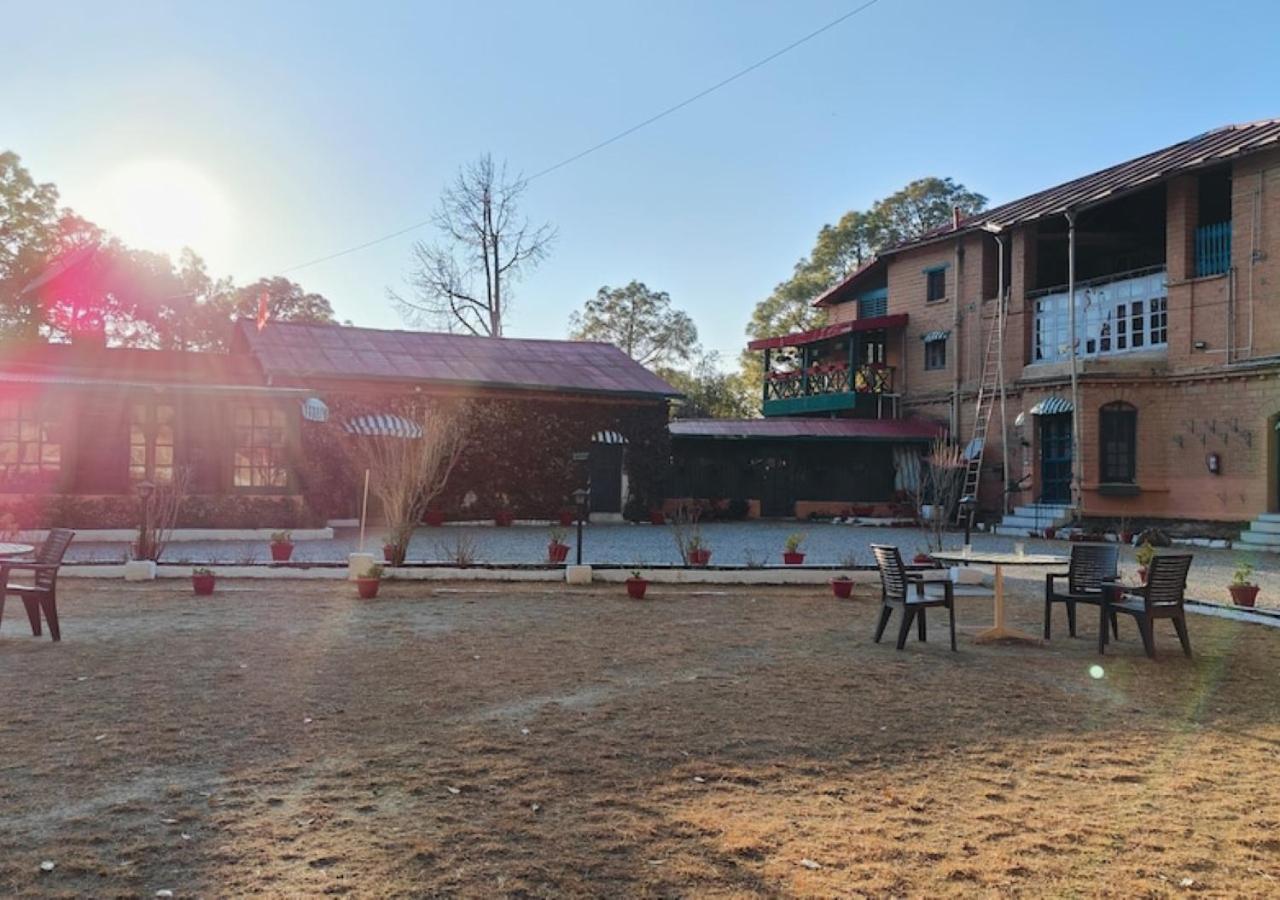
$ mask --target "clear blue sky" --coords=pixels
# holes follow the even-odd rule
[[[111,228],[93,206],[105,173],[138,158],[177,160],[204,172],[228,200],[232,222],[229,238],[203,252],[213,272],[248,281],[427,218],[442,187],[461,164],[488,150],[525,172],[537,171],[713,83],[857,5],[857,0],[699,2],[566,0],[549,3],[185,3],[132,1],[128,3],[10,3],[0,83],[0,147],[16,150],[37,178],[57,182],[66,203]],[[1280,115],[1280,11],[1273,2],[1030,2],[1026,0],[881,0],[874,7],[704,100],[531,186],[525,207],[532,218],[556,223],[560,237],[553,256],[520,287],[508,331],[519,336],[562,337],[569,314],[600,286],[639,279],[669,294],[695,317],[705,346],[736,355],[750,310],[808,249],[819,227],[923,175],[946,175],[1001,202],[1226,123]],[[331,298],[340,317],[373,327],[400,325],[384,294],[403,280],[413,235],[290,276]]]

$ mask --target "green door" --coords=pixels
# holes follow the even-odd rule
[[[1055,504],[1068,504],[1071,499],[1072,453],[1072,417],[1070,413],[1039,416],[1041,502]]]

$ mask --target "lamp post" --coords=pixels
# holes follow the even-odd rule
[[[972,495],[966,495],[959,500],[959,505],[965,528],[964,545],[967,550],[971,545],[971,536],[976,508],[976,498]]]
[[[145,560],[151,558],[153,541],[152,530],[150,499],[154,494],[155,486],[152,482],[145,480],[138,484],[136,488],[140,501],[140,514],[141,530],[137,541],[136,552],[138,558]]]
[[[586,478],[587,486],[573,490],[572,495],[577,511],[576,564],[582,566],[583,523],[590,495],[589,471]],[[574,451],[571,458],[573,462],[582,466],[589,461],[590,455],[589,451]]]

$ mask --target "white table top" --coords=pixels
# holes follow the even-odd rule
[[[948,549],[927,554],[939,561],[975,563],[993,565],[1022,565],[1045,566],[1064,565],[1069,562],[1069,557],[1051,554],[1019,554],[1007,552],[984,551],[972,549],[966,554],[963,549]]]
[[[0,558],[18,556],[30,553],[34,551],[34,547],[30,545],[15,543],[0,542]]]

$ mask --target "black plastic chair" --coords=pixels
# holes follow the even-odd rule
[[[56,589],[57,575],[66,552],[75,535],[73,530],[62,528],[54,528],[37,551],[34,561],[10,561],[0,562],[0,582],[3,586],[3,591],[0,595],[0,620],[2,620],[5,601],[9,595],[19,596],[23,601],[34,637],[42,634],[41,613],[47,622],[52,640],[60,642],[60,631],[56,601]],[[27,571],[31,573],[30,583],[10,583],[9,576],[12,571]]]
[[[1149,658],[1156,658],[1153,623],[1158,619],[1171,619],[1185,654],[1188,658],[1192,655],[1185,615],[1185,595],[1187,576],[1193,559],[1193,555],[1156,555],[1148,569],[1147,583],[1140,587],[1117,586],[1108,590],[1108,601],[1101,606],[1101,615],[1121,613],[1133,616],[1138,626],[1146,654]],[[1104,653],[1107,641],[1106,629],[1102,626],[1099,638],[1099,652]]]
[[[874,638],[879,643],[895,608],[900,610],[902,617],[896,646],[899,651],[904,648],[913,620],[917,622],[918,640],[927,641],[926,610],[930,607],[946,607],[949,612],[950,646],[952,651],[956,650],[954,606],[954,588],[950,580],[928,583],[942,586],[942,597],[927,593],[923,574],[907,572],[897,546],[871,544],[876,559],[882,583],[882,607]]]
[[[1050,640],[1053,605],[1060,602],[1066,607],[1070,637],[1076,637],[1076,607],[1079,603],[1099,605],[1103,602],[1103,584],[1115,580],[1118,573],[1119,545],[1105,544],[1072,544],[1067,573],[1047,573],[1045,581],[1043,637]],[[1062,579],[1066,580],[1065,591],[1056,583]],[[1113,630],[1117,627],[1113,617],[1112,624]]]

